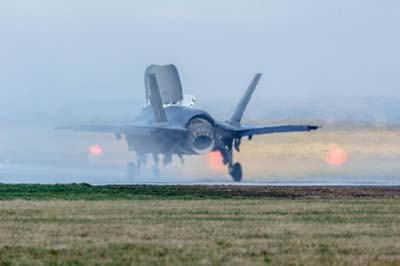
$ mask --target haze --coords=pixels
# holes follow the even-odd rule
[[[87,146],[106,137],[54,133],[52,129],[56,125],[73,123],[125,121],[131,119],[144,103],[144,68],[150,64],[163,64],[174,63],[179,69],[185,93],[197,95],[197,106],[208,109],[212,114],[223,119],[228,117],[255,72],[263,72],[263,77],[245,116],[248,121],[276,122],[285,121],[317,121],[328,125],[333,123],[370,124],[383,128],[400,125],[400,38],[398,32],[400,21],[400,2],[395,0],[313,1],[141,1],[37,1],[22,0],[0,2],[0,124],[0,161],[3,167],[11,162],[38,165],[87,165]],[[123,161],[127,159],[123,143],[119,143],[119,158]]]

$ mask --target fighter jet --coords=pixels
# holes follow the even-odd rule
[[[104,124],[68,126],[59,128],[79,131],[113,133],[117,139],[125,138],[127,142],[129,151],[136,152],[136,163],[129,162],[127,168],[127,176],[132,179],[141,172],[142,166],[146,164],[148,155],[152,155],[154,162],[153,175],[159,176],[159,168],[160,154],[164,167],[172,162],[174,156],[178,156],[183,164],[183,156],[205,154],[212,151],[219,151],[233,181],[238,182],[242,180],[243,173],[241,164],[233,160],[233,150],[240,151],[241,139],[247,137],[250,141],[254,135],[317,130],[319,126],[309,125],[254,126],[241,124],[242,117],[254,91],[261,77],[261,73],[256,74],[238,104],[230,119],[225,121],[217,120],[206,111],[194,108],[195,96],[183,95],[181,82],[177,68],[173,65],[151,65],[145,70],[146,103],[139,114],[129,123],[110,125]]]

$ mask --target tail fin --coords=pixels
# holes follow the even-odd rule
[[[150,99],[151,106],[153,110],[156,122],[167,122],[167,118],[163,106],[161,97],[160,92],[155,74],[151,74],[149,75]]]
[[[229,124],[237,126],[239,126],[244,112],[247,106],[256,87],[260,79],[262,74],[261,73],[257,73],[251,82],[245,93],[238,104],[230,120],[229,119]]]

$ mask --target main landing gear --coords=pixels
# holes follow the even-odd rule
[[[223,161],[224,165],[227,165],[229,174],[232,178],[234,182],[240,182],[242,181],[243,173],[241,164],[239,162],[233,163],[233,154],[232,145],[226,145],[224,149],[220,150],[221,153],[223,157]],[[235,142],[235,149],[239,151],[239,144]]]
[[[241,164],[237,162],[236,163],[229,167],[229,173],[232,177],[234,182],[241,182],[243,173],[242,170]]]

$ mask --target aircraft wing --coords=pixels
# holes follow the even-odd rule
[[[148,136],[158,132],[159,133],[165,133],[182,134],[186,133],[186,129],[184,128],[164,126],[155,125],[153,126],[149,126],[133,125],[128,124],[124,125],[84,125],[68,126],[64,126],[56,127],[57,130],[68,130],[88,132],[93,132],[112,133],[119,135],[121,135]]]
[[[236,130],[240,137],[265,134],[281,133],[290,132],[296,132],[309,131],[316,130],[320,127],[312,125],[311,125],[284,125],[280,126],[242,126],[238,129]]]

